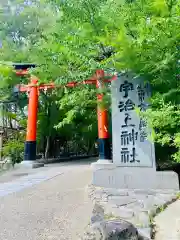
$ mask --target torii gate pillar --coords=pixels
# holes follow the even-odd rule
[[[43,163],[32,163],[36,160],[36,139],[37,125],[37,121],[38,101],[38,85],[37,87],[38,80],[34,77],[32,77],[31,80],[30,85],[25,86],[23,92],[28,92],[29,94],[28,114],[27,125],[27,129],[25,145],[24,156],[24,161],[21,163],[26,163],[30,162],[30,166],[34,167],[38,167],[38,164],[42,165],[43,167]],[[13,65],[14,68],[17,72],[20,71],[20,76],[27,73],[26,72],[31,68],[35,68],[37,66],[34,64],[28,64],[18,63]],[[21,93],[21,90],[16,88],[15,93],[20,91]],[[22,74],[21,73],[22,70]]]
[[[38,80],[34,78],[31,79],[31,84],[34,84],[35,85],[30,87],[29,97],[28,112],[27,129],[25,146],[24,159],[24,161],[35,161],[36,159],[36,139],[37,123],[37,119],[38,101],[38,90],[37,86]]]
[[[109,137],[108,124],[108,111],[104,105],[103,107],[103,99],[104,95],[103,93],[99,93],[97,96],[98,103],[97,110],[98,129],[98,133],[99,151],[99,161],[102,162],[108,162],[109,164],[111,157],[111,153]],[[104,85],[104,71],[102,70],[97,70],[96,73],[97,80],[96,84],[96,88],[102,90]]]

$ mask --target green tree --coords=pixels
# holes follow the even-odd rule
[[[170,160],[180,161],[179,152],[179,129],[180,125],[179,104],[180,99],[179,68],[179,45],[180,35],[179,31],[180,25],[179,17],[180,13],[180,6],[177,0],[138,0],[134,1],[100,0],[82,0],[52,1],[48,1],[40,1],[24,7],[27,11],[24,10],[18,14],[18,20],[23,26],[23,35],[25,31],[25,41],[21,41],[20,46],[15,40],[13,45],[17,56],[13,53],[11,56],[20,61],[36,62],[38,66],[33,72],[44,82],[48,82],[52,79],[58,84],[64,84],[72,80],[80,81],[92,76],[95,70],[101,68],[112,73],[112,69],[119,71],[132,71],[138,75],[151,82],[153,87],[152,108],[147,113],[150,123],[154,129],[156,142],[167,149],[173,149],[173,159],[170,153]],[[68,90],[64,97],[59,99],[60,112],[63,108],[67,112],[57,125],[59,129],[72,123],[79,113],[79,108],[85,109],[83,101],[79,103],[76,97],[76,94],[80,100],[85,94],[89,100],[93,98],[88,86],[88,90],[86,95],[86,89],[77,88],[74,92]],[[10,60],[10,52],[7,48],[8,44],[4,42],[1,55],[3,60]],[[52,16],[49,23],[54,24],[43,24],[46,18],[42,15],[44,3],[46,7],[47,16]],[[24,23],[27,18],[33,21],[33,31],[29,23],[30,30]],[[63,99],[72,99],[71,109],[70,110]],[[16,15],[9,15],[9,24]],[[38,18],[32,19],[34,12]],[[19,49],[24,49],[20,53]]]

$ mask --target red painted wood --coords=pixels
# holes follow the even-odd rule
[[[103,100],[103,94],[99,94],[97,95],[98,105],[97,109],[98,125],[98,138],[100,139],[104,139],[109,138],[108,125],[108,110],[104,108],[102,104],[101,103]],[[97,76],[96,87],[98,89],[99,89],[103,88],[104,82],[104,72],[103,70],[100,70],[96,71]]]
[[[104,82],[110,82],[117,79],[117,76],[105,75],[103,70],[98,70],[97,72],[97,76],[94,77],[90,79],[82,81],[83,82],[70,82],[65,85],[55,85],[55,83],[41,84],[37,86],[38,88],[38,90],[49,89],[59,88],[64,87],[72,87],[72,88],[82,84],[82,85],[91,84],[97,84],[97,83],[96,79],[100,76],[98,75],[103,75],[103,77],[110,77],[110,79],[104,79]],[[25,85],[21,84],[16,86],[18,87],[20,92],[26,92],[30,90],[30,88],[34,85],[32,83]],[[28,70],[20,70],[16,71],[17,76],[24,76],[28,74]]]
[[[27,126],[27,130],[26,141],[36,141],[37,122],[37,117],[38,99],[38,90],[37,86],[33,86],[30,88],[29,97],[28,114]],[[32,84],[37,85],[38,80],[33,78],[31,81]]]

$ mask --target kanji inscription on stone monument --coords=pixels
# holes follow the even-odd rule
[[[112,82],[112,119],[113,153],[113,163],[114,163],[120,166],[135,167],[155,167],[155,160],[154,145],[151,139],[150,140],[151,130],[148,126],[146,120],[137,113],[136,108],[143,112],[147,110],[150,106],[148,99],[151,95],[150,85],[146,82],[139,78],[135,78],[133,74],[127,73],[125,74],[119,74],[118,79]]]

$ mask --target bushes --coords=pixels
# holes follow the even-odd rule
[[[6,157],[10,157],[12,162],[13,167],[15,164],[16,163],[20,163],[23,159],[24,145],[25,144],[16,140],[8,140],[3,147],[3,156]]]

